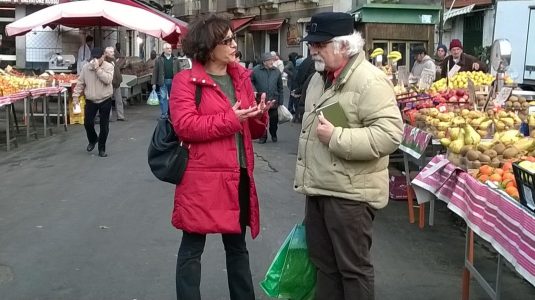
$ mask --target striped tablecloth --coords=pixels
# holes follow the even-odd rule
[[[11,104],[24,99],[28,96],[29,92],[27,91],[22,91],[17,93],[6,96],[4,96],[0,97],[0,107]]]
[[[448,203],[448,208],[463,218],[474,232],[487,241],[506,259],[510,262],[525,279],[535,286],[535,215],[513,199],[490,187],[481,183],[464,171],[451,164],[444,156],[440,155],[434,157],[430,163],[426,166],[412,182],[419,202],[427,202],[433,195]]]
[[[36,98],[42,96],[47,96],[57,94],[64,91],[66,89],[65,88],[60,86],[58,87],[51,87],[37,88],[29,90],[30,95],[34,98]]]

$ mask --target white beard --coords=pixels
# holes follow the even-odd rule
[[[322,57],[313,57],[315,67],[316,71],[321,72],[323,72],[325,69],[325,62],[320,58]]]

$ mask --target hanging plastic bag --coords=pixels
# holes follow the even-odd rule
[[[158,96],[155,90],[156,89],[153,89],[148,98],[147,103],[149,105],[159,105],[159,101]]]
[[[283,105],[279,105],[277,109],[278,111],[278,123],[281,124],[291,121],[293,118],[293,116],[289,110]]]
[[[260,284],[265,293],[271,297],[295,300],[304,300],[313,299],[316,280],[316,269],[309,259],[306,242],[305,229],[305,225],[296,224],[282,245],[271,264],[267,272],[264,280]]]

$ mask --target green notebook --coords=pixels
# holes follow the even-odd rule
[[[345,114],[343,109],[340,105],[338,101],[318,108],[317,107],[316,111],[318,115],[322,112],[324,117],[336,127],[348,128],[348,120]]]

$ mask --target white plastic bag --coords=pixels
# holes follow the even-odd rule
[[[158,96],[155,90],[153,89],[148,98],[147,103],[149,105],[159,105],[159,101]]]
[[[293,118],[293,116],[289,110],[283,105],[279,105],[277,109],[278,113],[278,120],[279,124],[282,124],[291,121]]]

